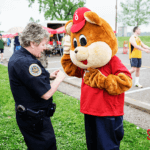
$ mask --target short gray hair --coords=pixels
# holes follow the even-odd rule
[[[19,40],[22,47],[26,47],[30,46],[30,42],[33,42],[37,44],[38,45],[40,44],[42,40],[46,38],[47,39],[49,39],[49,34],[47,30],[43,29],[41,25],[33,22],[28,24],[27,25],[21,34],[20,33]]]

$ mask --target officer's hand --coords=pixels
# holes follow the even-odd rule
[[[57,70],[55,71],[50,74],[50,78],[56,78],[57,75],[60,70]]]
[[[70,50],[71,44],[70,36],[68,35],[69,36],[65,36],[64,43],[64,54],[70,54]]]
[[[56,79],[60,80],[61,82],[65,79],[65,75],[62,71],[58,70],[60,71],[57,73]]]

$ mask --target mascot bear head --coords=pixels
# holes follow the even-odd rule
[[[68,21],[65,26],[66,33],[70,35],[71,37],[71,42],[70,57],[73,63],[77,66],[83,69],[86,69],[90,67],[93,68],[98,68],[106,65],[117,52],[118,49],[117,40],[113,31],[109,24],[103,19],[98,16],[95,12],[93,12],[87,8],[83,7],[81,7],[76,10],[73,17],[73,20]]]

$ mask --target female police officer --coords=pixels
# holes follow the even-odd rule
[[[52,102],[52,96],[57,89],[60,83],[64,80],[65,76],[62,72],[58,70],[52,73],[51,75],[46,71],[37,58],[41,56],[41,52],[45,49],[45,46],[49,37],[49,35],[47,31],[43,29],[41,25],[34,23],[29,23],[25,28],[20,37],[21,49],[12,55],[9,61],[8,66],[10,85],[13,96],[15,101],[16,109],[16,117],[17,123],[23,136],[27,146],[29,150],[56,150],[56,142],[54,133],[50,118],[53,114],[55,110],[55,106]],[[52,84],[50,85],[49,77],[54,77],[56,78]]]

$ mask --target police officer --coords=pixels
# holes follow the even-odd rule
[[[57,89],[60,83],[64,80],[65,76],[60,70],[58,70],[50,74],[48,73],[37,58],[41,57],[41,53],[45,48],[45,46],[49,37],[49,35],[47,31],[43,29],[41,25],[34,23],[29,23],[26,27],[22,33],[20,37],[21,49],[12,55],[9,61],[8,66],[9,77],[11,90],[15,101],[16,117],[17,123],[23,136],[27,146],[29,150],[56,150],[56,141],[54,131],[51,122],[50,118],[53,114],[55,110],[56,106],[53,102],[52,96]],[[49,77],[55,77],[54,82],[50,85]]]

